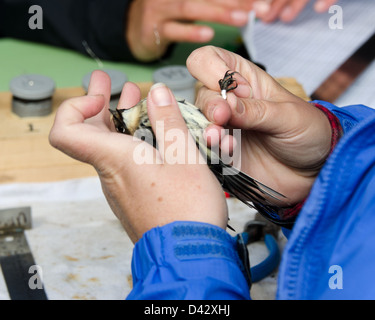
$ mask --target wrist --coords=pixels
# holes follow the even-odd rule
[[[331,129],[331,139],[330,146],[328,154],[322,161],[320,165],[320,170],[328,158],[331,154],[338,143],[343,134],[343,130],[339,120],[335,115],[326,108],[318,103],[312,102],[311,104],[323,112],[327,118],[329,122]],[[295,219],[299,213],[303,206],[308,196],[306,198],[290,207],[282,208],[280,214],[281,219],[287,221],[291,221],[290,226],[292,226]]]

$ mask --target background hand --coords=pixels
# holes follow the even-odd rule
[[[275,0],[271,1],[265,0],[256,0],[253,5],[256,12],[258,18],[265,22],[271,22],[277,19],[286,22],[290,22],[295,19],[304,8],[311,0]],[[327,11],[331,5],[335,4],[339,0],[316,0],[314,7],[315,11],[321,13]]]
[[[331,129],[328,119],[320,110],[287,91],[265,72],[248,61],[237,55],[228,51],[210,46],[195,50],[187,60],[187,66],[192,75],[202,82],[205,86],[200,90],[196,103],[203,111],[209,120],[217,124],[206,131],[208,137],[220,135],[212,133],[223,128],[243,128],[241,138],[241,170],[263,183],[287,196],[292,204],[300,201],[306,197],[320,169],[329,153],[331,138]],[[238,85],[237,89],[229,92],[227,101],[221,97],[218,82],[228,70],[239,72],[234,75]]]
[[[190,42],[203,43],[211,40],[214,35],[214,30],[207,26],[194,24],[195,21],[203,21],[220,23],[233,26],[242,26],[247,23],[248,13],[251,7],[251,3],[247,0],[226,1],[218,0],[211,0],[207,1],[195,0],[136,0],[131,2],[128,13],[126,31],[126,38],[133,54],[136,58],[142,61],[149,61],[158,58],[164,54],[169,44],[173,42]],[[159,45],[156,41],[160,41]]]
[[[190,156],[199,154],[194,142],[186,143],[187,139],[192,139],[178,108],[176,101],[170,90],[164,86],[154,86],[148,97],[148,108],[149,116],[154,130],[157,122],[163,122],[164,132],[156,131],[160,152],[147,143],[126,135],[115,132],[108,111],[110,92],[110,79],[104,72],[95,71],[92,76],[87,96],[67,100],[59,107],[53,127],[50,133],[50,143],[54,146],[75,159],[86,162],[94,166],[99,175],[104,193],[112,209],[124,227],[132,241],[136,242],[149,229],[178,220],[207,222],[225,228],[228,220],[226,201],[220,184],[205,164],[171,164],[164,152],[170,145]],[[140,91],[133,83],[126,83],[120,101],[120,106],[124,108],[132,106],[140,100]],[[165,139],[169,130],[178,130],[185,137],[184,141],[172,141]],[[146,160],[150,163],[139,164],[134,160],[140,149],[151,157]]]

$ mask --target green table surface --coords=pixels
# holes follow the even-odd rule
[[[12,78],[27,73],[35,73],[45,75],[51,77],[55,82],[57,88],[72,87],[77,87],[82,85],[82,79],[85,74],[93,70],[102,68],[109,69],[116,69],[125,73],[128,77],[129,81],[136,82],[147,82],[152,81],[152,74],[156,69],[166,65],[184,65],[187,58],[192,51],[203,44],[180,43],[176,45],[171,56],[167,59],[156,63],[149,64],[103,61],[101,68],[94,59],[71,50],[47,45],[8,38],[1,38],[0,43],[0,92],[9,91],[9,83]],[[235,50],[240,44],[240,33],[237,28],[212,24],[215,30],[215,37],[209,44],[219,46],[231,50]]]

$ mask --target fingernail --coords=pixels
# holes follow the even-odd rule
[[[270,10],[270,8],[271,8],[269,3],[262,1],[257,1],[253,3],[253,8],[257,14],[262,16],[263,15],[267,14]]]
[[[290,18],[292,14],[292,8],[290,6],[286,6],[288,7],[285,7],[282,11],[280,15],[281,19],[284,20],[289,21]]]
[[[241,100],[239,98],[237,101],[236,112],[240,115],[242,115],[243,114],[245,109],[243,104]]]
[[[152,101],[155,105],[159,107],[168,106],[172,104],[173,103],[172,96],[171,92],[165,84],[161,83],[155,83],[150,89],[150,96]]]
[[[211,40],[214,36],[214,30],[212,28],[206,27],[201,27],[199,31],[200,40],[203,41],[207,41]]]
[[[247,23],[248,17],[248,13],[244,11],[240,10],[235,10],[231,12],[231,17],[233,21],[236,25],[243,25]]]
[[[316,2],[316,3],[314,7],[315,11],[319,12],[317,13],[322,13],[327,10],[326,5],[324,1],[320,1]]]

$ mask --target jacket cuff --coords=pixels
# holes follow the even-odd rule
[[[135,245],[132,262],[133,289],[127,299],[250,299],[249,287],[247,283],[245,267],[237,251],[237,239],[232,237],[224,230],[216,226],[201,222],[180,221],[154,228],[145,233],[141,239]]]

